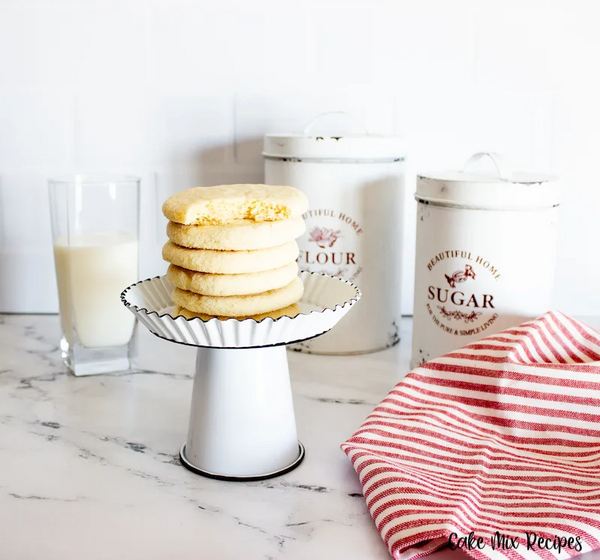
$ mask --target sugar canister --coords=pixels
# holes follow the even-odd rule
[[[546,175],[511,171],[496,153],[478,153],[469,159],[462,171],[425,174],[417,177],[417,231],[413,343],[411,368],[484,337],[538,316],[551,309],[555,263],[557,219],[560,192],[558,178]],[[472,166],[486,156],[493,164],[493,172],[472,171]]]
[[[295,349],[311,353],[344,354],[373,352],[393,345],[399,341],[401,281],[403,202],[405,145],[401,138],[367,134],[345,134],[341,132],[315,133],[312,128],[318,121],[313,121],[302,134],[267,134],[264,139],[265,183],[293,186],[303,191],[309,199],[310,209],[305,215],[306,232],[298,241],[300,248],[299,269],[324,273],[352,281],[359,286],[363,294],[354,312],[343,319],[335,330],[321,337],[298,345]]]

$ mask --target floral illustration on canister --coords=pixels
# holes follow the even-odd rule
[[[474,322],[482,313],[473,311],[469,313],[465,313],[458,310],[454,311],[450,311],[446,310],[445,306],[437,306],[443,316],[448,319],[464,320],[465,324],[466,323]]]
[[[321,248],[331,248],[335,243],[340,236],[341,238],[341,230],[336,230],[328,228],[315,226],[310,232],[309,235],[309,241],[314,242]]]
[[[331,272],[325,269],[314,271],[320,274],[334,276],[332,277],[339,278],[344,278],[348,271],[348,269],[346,268],[338,268],[336,272]]]

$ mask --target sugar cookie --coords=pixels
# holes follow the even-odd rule
[[[180,224],[170,221],[167,226],[167,236],[171,241],[180,246],[188,248],[238,251],[243,250],[254,250],[274,247],[294,240],[302,235],[305,230],[305,224],[303,218],[295,218],[287,220],[270,222],[258,222],[251,220],[239,220],[226,226],[214,225],[197,226]]]
[[[218,296],[246,295],[259,293],[283,287],[289,284],[298,274],[298,267],[295,261],[276,269],[260,272],[241,274],[214,274],[191,271],[171,264],[167,272],[168,279],[177,287],[183,290],[205,295]]]
[[[253,295],[220,297],[201,295],[175,288],[172,293],[174,303],[193,312],[216,316],[235,317],[245,317],[265,313],[286,307],[301,300],[304,288],[301,278],[297,277],[285,287]]]
[[[287,316],[293,318],[302,312],[298,304],[293,304],[285,308],[247,317],[236,317],[237,320],[252,319],[258,321],[267,318],[277,319],[284,316]],[[175,310],[173,316],[176,317],[180,315],[188,319],[199,318],[204,321],[207,321],[214,318],[221,320],[231,319],[231,317],[218,316],[208,315],[200,313],[195,313],[179,306]]]
[[[238,184],[207,187],[196,187],[179,192],[166,200],[162,208],[164,215],[171,221],[187,225],[226,225],[238,220],[269,221],[287,220],[300,217],[308,208],[307,198],[302,192],[292,187],[254,184]]]
[[[276,269],[295,261],[299,253],[298,244],[294,241],[272,248],[253,251],[225,251],[185,248],[168,241],[163,248],[162,255],[164,260],[182,268],[194,271],[218,274],[235,274],[250,273]]]

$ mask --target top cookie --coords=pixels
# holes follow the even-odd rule
[[[308,208],[307,198],[303,193],[292,187],[254,184],[238,184],[207,187],[196,187],[179,192],[166,200],[162,207],[163,213],[170,221],[186,225],[226,225],[239,220],[252,220],[257,222],[286,220],[300,217]]]

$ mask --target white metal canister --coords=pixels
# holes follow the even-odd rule
[[[344,318],[335,329],[323,336],[297,345],[295,349],[312,353],[343,354],[374,352],[398,343],[401,312],[401,270],[405,147],[403,141],[396,137],[334,133],[312,134],[313,121],[302,134],[267,134],[264,139],[265,179],[266,184],[281,184],[296,187],[307,195],[311,209],[305,214],[306,232],[298,241],[300,248],[299,269],[324,273],[350,280],[359,286],[363,294],[353,313]]]
[[[450,172],[417,176],[417,233],[413,341],[411,368],[484,337],[541,315],[551,308],[554,276],[558,204],[560,192],[558,178],[545,175],[526,173],[511,173],[497,154],[479,153],[469,159],[462,172]],[[483,156],[490,157],[496,168],[494,173],[467,172],[467,168]]]

